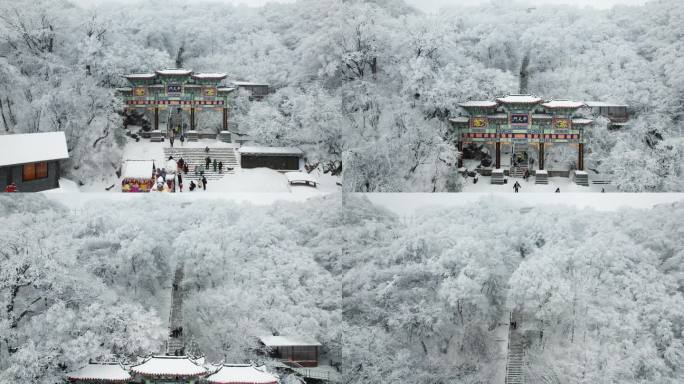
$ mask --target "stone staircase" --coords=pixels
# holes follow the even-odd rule
[[[515,311],[511,316],[511,324],[509,327],[509,338],[506,371],[505,384],[524,384],[526,383],[524,371],[524,351],[523,338],[519,331],[522,325],[522,319]],[[515,328],[513,324],[516,324]]]
[[[509,175],[513,178],[523,178],[525,173],[528,169],[528,166],[525,164],[521,164],[515,167],[511,167]]]
[[[188,165],[188,175],[182,175],[195,180],[194,173],[195,166],[205,165],[205,160],[208,155],[212,159],[212,164],[206,169],[204,174],[208,180],[216,180],[220,179],[226,174],[231,174],[235,172],[227,168],[237,169],[239,166],[237,158],[234,148],[230,147],[220,147],[210,148],[209,154],[205,152],[204,148],[194,148],[178,146],[181,143],[176,143],[177,146],[173,148],[165,147],[164,150],[165,159],[169,159],[169,156],[173,156],[174,160],[178,160],[182,157]],[[214,172],[213,167],[213,159],[223,162],[223,173]],[[183,185],[189,185],[189,181]]]
[[[184,355],[185,344],[183,330],[183,288],[182,284],[184,275],[183,266],[181,263],[176,269],[173,281],[172,292],[172,301],[169,322],[169,337],[167,343],[166,355]]]
[[[491,184],[495,184],[502,185],[505,183],[504,173],[502,169],[494,169],[493,171],[492,169],[491,180]]]
[[[589,180],[588,175],[586,172],[582,171],[575,171],[574,175],[575,183],[578,185],[585,186],[589,187]]]
[[[547,185],[548,183],[548,171],[538,170],[535,173],[535,184],[540,184]]]

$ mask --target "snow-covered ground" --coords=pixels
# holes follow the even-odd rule
[[[306,196],[338,192],[342,189],[337,183],[342,181],[339,177],[331,176],[316,170],[311,173],[319,182],[317,187],[302,185],[289,185],[284,174],[267,168],[247,169],[238,168],[231,174],[225,175],[222,179],[209,181],[207,185],[207,192],[196,190],[192,194],[220,193],[288,193]],[[146,139],[142,139],[138,142],[129,138],[123,152],[123,160],[154,160],[156,164],[165,164],[165,158],[163,149],[169,146],[168,140],[162,143],[151,142]],[[115,185],[108,191],[114,193],[120,193],[121,178],[112,177],[84,185],[79,189],[83,192],[107,192],[106,188]],[[189,148],[217,148],[222,147],[237,148],[236,144],[223,142],[211,139],[202,139],[195,142],[185,142],[182,147]],[[189,181],[186,181],[183,193],[187,193]],[[180,147],[180,140],[175,140],[174,147]]]
[[[565,177],[548,177],[548,184],[535,184],[535,180],[534,176],[530,176],[526,182],[521,178],[515,178],[507,177],[508,183],[503,185],[491,184],[491,177],[479,175],[477,184],[473,183],[473,177],[467,177],[464,185],[463,192],[482,193],[489,193],[493,192],[502,193],[514,193],[513,185],[517,180],[521,186],[519,193],[554,193],[558,187],[561,193],[569,192],[572,193],[580,193],[589,192],[600,193],[604,188],[606,192],[616,192],[616,188],[612,185],[592,184],[588,186],[581,186],[576,184],[571,178]]]
[[[442,193],[425,194],[387,193],[383,194],[357,194],[365,196],[373,203],[386,208],[400,215],[411,215],[420,210],[434,207],[447,208],[451,206],[460,206],[477,204],[482,201],[495,202],[501,202],[522,208],[539,206],[562,205],[580,208],[591,208],[604,211],[616,211],[624,207],[632,208],[649,209],[656,205],[667,204],[684,201],[684,193],[598,193],[594,194],[578,193],[529,193],[525,194],[493,193],[460,193],[456,194]]]

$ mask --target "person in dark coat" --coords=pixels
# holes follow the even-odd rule
[[[189,168],[187,163],[184,163],[183,170],[183,172],[187,175],[189,171]]]
[[[185,163],[183,158],[182,157],[177,161],[177,165],[179,170],[183,170]]]
[[[213,161],[213,171],[216,172],[217,170],[217,162],[215,158]]]
[[[183,146],[185,139],[185,137],[182,133],[180,137],[181,146]]]
[[[206,191],[207,181],[206,177],[204,176],[203,175],[202,180],[203,189]]]
[[[520,188],[521,188],[521,186],[517,180],[513,186],[515,193],[518,193]]]
[[[205,147],[205,151],[207,154],[210,150],[208,146]]]
[[[169,140],[171,148],[173,148],[174,141],[174,137],[172,135]]]
[[[211,160],[209,156],[208,155],[205,159],[205,168],[207,168],[208,169],[211,163]]]
[[[218,164],[219,173],[222,173],[223,168],[223,164],[221,160]]]
[[[195,181],[191,181],[190,186],[189,184],[189,189],[191,192],[195,190],[196,186],[197,185],[193,182]]]
[[[179,187],[180,192],[182,192],[182,188],[183,186],[181,173],[178,173],[177,175]]]
[[[560,193],[560,188],[557,188],[555,191],[555,193]]]

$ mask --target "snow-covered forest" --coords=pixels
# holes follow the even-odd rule
[[[681,202],[646,210],[624,209],[613,213],[559,206],[522,209],[484,199],[472,206],[426,209],[409,216],[398,216],[353,195],[345,200],[343,270],[344,365],[345,383],[503,383],[501,361],[496,361],[500,343],[506,350],[506,336],[495,333],[498,323],[508,323],[510,310],[518,311],[524,319],[520,328],[527,341],[527,383],[681,383],[684,378],[684,254],[683,232],[684,208]]]
[[[81,367],[91,359],[144,355],[160,352],[167,335],[171,284],[176,264],[184,262],[186,294],[185,323],[189,346],[194,352],[205,354],[209,361],[243,362],[264,360],[257,355],[257,337],[275,332],[313,336],[324,344],[323,355],[339,362],[342,337],[340,280],[333,275],[340,252],[337,210],[340,196],[311,200],[306,203],[280,203],[268,206],[256,206],[219,201],[183,202],[158,197],[120,202],[94,202],[77,209],[71,209],[38,195],[0,198],[0,383],[56,383],[68,372]]]
[[[121,74],[182,66],[198,71],[227,72],[230,78],[271,83],[276,92],[260,104],[237,100],[230,118],[240,131],[251,134],[265,144],[297,145],[306,150],[309,163],[329,164],[343,159],[346,191],[456,191],[462,187],[454,165],[457,155],[447,120],[459,101],[497,97],[520,90],[520,73],[526,73],[525,90],[548,99],[604,100],[628,103],[637,115],[628,128],[612,133],[601,122],[592,129],[586,165],[610,176],[621,191],[684,191],[684,141],[682,137],[684,74],[684,8],[679,0],[658,0],[641,7],[618,7],[608,10],[552,6],[534,8],[502,0],[474,8],[451,8],[434,15],[423,14],[399,0],[308,0],[251,8],[206,1],[154,0],[125,5],[107,2],[82,9],[66,0],[0,0],[0,132],[7,133],[65,130],[71,158],[63,171],[76,181],[113,173],[120,163],[123,138],[121,107],[114,94],[114,87],[126,84]]]

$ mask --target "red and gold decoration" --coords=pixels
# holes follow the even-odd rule
[[[555,128],[560,129],[569,129],[571,124],[569,119],[556,119],[554,124]]]
[[[136,87],[133,92],[136,97],[142,97],[146,96],[146,88],[142,87]]]
[[[217,89],[214,87],[203,88],[203,93],[205,97],[216,97],[217,93]]]
[[[471,127],[476,128],[484,128],[488,125],[488,121],[487,118],[483,117],[476,117],[471,119]]]

